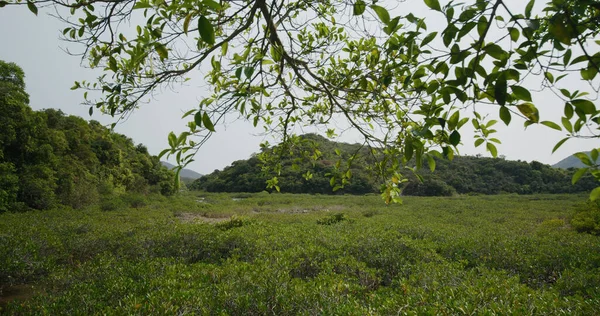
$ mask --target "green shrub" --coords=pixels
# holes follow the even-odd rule
[[[237,216],[233,215],[229,220],[215,224],[217,225],[215,226],[224,231],[239,227],[241,227],[247,225],[251,223],[250,219],[241,216]]]
[[[110,196],[106,197],[103,197],[100,203],[100,210],[106,212],[112,211],[116,211],[122,209],[126,207],[126,205],[119,197],[115,196]]]
[[[351,221],[349,217],[346,214],[342,213],[337,213],[324,218],[322,218],[317,220],[317,224],[322,225],[331,225],[336,224],[343,221]]]
[[[121,198],[132,208],[138,208],[145,207],[147,204],[146,200],[146,196],[143,195],[138,193],[130,193],[125,195]]]
[[[362,212],[362,214],[363,216],[368,218],[379,214],[382,212],[378,209],[368,209]]]
[[[597,204],[589,203],[585,206],[581,207],[577,210],[573,216],[570,221],[571,226],[578,232],[584,233],[588,233],[596,235],[600,235],[600,208]]]

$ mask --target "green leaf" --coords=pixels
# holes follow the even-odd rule
[[[170,149],[165,149],[161,151],[158,156],[159,159],[163,157],[164,155],[170,151],[172,150]]]
[[[134,10],[139,9],[143,9],[152,8],[152,7],[149,2],[150,1],[136,1],[135,5],[133,7]]]
[[[425,4],[430,8],[437,11],[441,11],[441,8],[439,3],[438,0],[424,0]]]
[[[554,76],[549,72],[545,72],[544,74],[546,78],[550,83],[554,83],[555,79],[554,81]]]
[[[176,139],[177,139],[176,135],[172,132],[170,132],[168,136],[168,142],[172,149],[176,147]]]
[[[251,78],[254,72],[254,67],[247,67],[244,69],[244,73],[248,79],[252,79]]]
[[[434,172],[436,167],[436,163],[434,158],[431,155],[427,155],[428,163],[429,167],[431,172]]]
[[[460,118],[460,114],[459,111],[455,111],[450,117],[447,122],[448,124],[448,129],[451,130],[455,130],[458,124],[459,118]]]
[[[561,120],[562,124],[565,128],[565,129],[571,133],[573,133],[573,127],[569,119],[565,117],[562,117]]]
[[[491,127],[497,123],[497,120],[490,120],[485,126],[486,129]]]
[[[590,154],[591,158],[594,163],[598,163],[597,162],[598,159],[599,153],[598,149],[593,149]]]
[[[209,7],[215,11],[218,11],[222,9],[222,7],[218,2],[211,0],[203,0],[202,2],[205,6]]]
[[[590,199],[592,202],[596,200],[600,197],[600,187],[596,187],[590,194]]]
[[[215,32],[213,26],[209,20],[205,17],[201,15],[198,21],[198,29],[200,36],[202,40],[210,45],[214,45],[215,43]]]
[[[577,183],[580,178],[590,169],[588,168],[579,168],[574,174],[572,178],[572,183],[573,185]]]
[[[494,158],[497,157],[497,149],[495,145],[489,142],[486,145],[488,151],[490,151],[490,152]]]
[[[539,121],[539,113],[537,109],[532,103],[527,102],[517,105],[518,110],[530,121],[534,123],[538,123]]]
[[[460,142],[461,138],[461,137],[460,133],[456,130],[455,130],[450,134],[449,138],[450,144],[452,144],[454,146],[458,146]]]
[[[354,4],[353,9],[353,14],[356,15],[362,15],[364,12],[366,8],[366,4],[363,0],[359,0]]]
[[[156,51],[158,54],[161,60],[162,61],[168,58],[168,51],[166,47],[162,44],[160,43],[156,43],[155,46]]]
[[[528,4],[526,5],[525,12],[525,16],[526,18],[530,18],[531,16],[531,12],[535,2],[535,0],[530,0]]]
[[[513,42],[517,42],[519,38],[520,34],[519,30],[516,28],[510,27],[508,28],[510,36],[510,37]]]
[[[508,126],[510,124],[511,118],[511,114],[509,110],[506,106],[502,106],[499,111],[499,115],[501,120]]]
[[[27,1],[27,6],[29,10],[37,16],[38,14],[38,9],[34,3],[30,1]]]
[[[5,7],[8,3],[5,1],[0,1],[0,8]]]
[[[502,60],[506,58],[507,56],[507,52],[498,45],[494,44],[487,44],[483,49],[487,54],[498,60]]]
[[[422,41],[420,46],[422,47],[430,43],[435,37],[438,33],[439,32],[433,32],[429,34],[422,40]]]
[[[568,102],[566,102],[564,108],[564,112],[565,116],[567,119],[571,119],[572,118],[574,113],[573,106]]]
[[[555,145],[552,151],[553,154],[559,147],[560,148],[568,139],[569,141],[569,137],[565,137],[567,138],[564,138]]]
[[[554,37],[556,39],[560,42],[566,45],[570,45],[571,43],[571,37],[567,28],[563,23],[564,22],[562,19],[556,18],[554,19],[550,19],[550,24],[548,29],[549,31]]]
[[[187,35],[190,21],[193,16],[193,14],[191,11],[186,17],[183,24],[183,30],[186,35]]]
[[[194,121],[197,126],[200,127],[202,126],[202,115],[201,111],[198,111],[194,116]]]
[[[507,82],[504,76],[500,76],[496,82],[494,89],[494,96],[498,104],[504,106],[506,102],[507,88]]]
[[[511,88],[516,97],[520,99],[520,100],[527,101],[531,102],[532,100],[531,93],[526,89],[520,86],[516,85],[512,85]]]
[[[414,150],[412,142],[406,142],[404,150],[404,158],[407,162],[408,161],[412,158],[414,151],[412,150]]]
[[[383,23],[387,25],[390,21],[390,16],[387,10],[384,8],[380,6],[376,5],[371,5],[370,7],[373,9]]]
[[[180,173],[182,168],[180,167],[175,168],[175,172],[176,171],[174,176],[174,180],[175,188],[178,189],[180,188]]]
[[[569,63],[572,55],[572,53],[571,49],[568,49],[565,53],[563,57],[563,63],[566,67]]]
[[[480,37],[484,35],[485,30],[487,29],[488,23],[487,18],[483,15],[482,15],[479,20],[477,24],[477,30],[478,34]]]
[[[594,164],[590,159],[587,154],[580,152],[579,153],[575,153],[573,156],[577,157],[582,163],[588,166],[592,166]]]
[[[205,128],[212,132],[215,132],[214,126],[210,118],[206,112],[204,112],[202,118],[202,122]]]
[[[549,121],[542,121],[540,123],[546,126],[559,131],[562,131],[562,128],[557,124],[553,122]]]
[[[596,112],[596,108],[593,102],[583,99],[575,99],[577,100],[572,100],[571,102],[575,107],[577,109],[581,110],[583,113],[588,114],[593,114]]]
[[[598,69],[596,67],[590,66],[592,67],[585,68],[580,71],[581,76],[583,80],[593,80],[597,74],[598,73]]]
[[[477,147],[481,145],[485,140],[482,138],[477,139],[474,143],[475,147]]]

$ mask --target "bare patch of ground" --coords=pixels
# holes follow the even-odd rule
[[[281,209],[277,209],[277,212],[283,213],[294,214],[314,212],[323,211],[327,212],[330,211],[341,211],[347,209],[347,207],[342,205],[336,205],[322,206],[316,205],[318,206],[314,206],[307,208],[305,207],[293,206],[289,208]]]
[[[2,308],[9,304],[10,302],[15,301],[21,301],[29,299],[37,293],[34,287],[30,285],[15,285],[13,286],[0,287],[0,313],[1,315]]]
[[[208,216],[207,214],[195,213],[179,213],[175,216],[183,222],[188,223],[217,223],[229,220],[231,218],[228,216]]]

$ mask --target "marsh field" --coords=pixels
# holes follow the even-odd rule
[[[585,195],[531,195],[459,196],[443,198],[404,197],[404,204],[386,206],[378,196],[327,196],[319,195],[186,193],[175,197],[130,197],[82,210],[63,209],[0,214],[0,314],[21,315],[40,314],[57,315],[119,314],[282,315],[513,314],[596,314],[600,309],[600,236],[577,232],[572,225],[573,215],[587,205]]]

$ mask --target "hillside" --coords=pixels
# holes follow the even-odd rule
[[[586,167],[578,158],[572,155],[565,158],[553,165],[554,168],[560,168],[564,169],[575,168],[581,168]],[[590,152],[585,152],[585,154],[589,156]],[[595,162],[600,163],[600,158]]]
[[[437,169],[432,173],[426,168],[418,172],[423,179],[422,184],[410,170],[404,174],[409,180],[403,191],[405,195],[433,196],[458,194],[488,194],[511,193],[525,194],[540,193],[563,193],[584,192],[592,189],[597,185],[589,175],[584,177],[574,186],[570,184],[573,171],[559,169],[537,162],[510,161],[498,158],[490,158],[463,156],[456,156],[453,161],[436,159]],[[330,182],[331,175],[346,171],[342,168],[335,169],[335,166],[340,157],[344,158],[358,152],[360,156],[355,159],[350,169],[352,174],[351,181],[335,193],[355,194],[378,193],[380,182],[371,169],[375,161],[369,150],[357,144],[336,143],[317,135],[310,134],[302,136],[304,140],[312,142],[322,155],[317,160],[301,159],[304,148],[297,149],[294,155],[282,157],[283,168],[279,180],[281,191],[291,193],[311,193],[334,194]],[[231,166],[202,177],[191,184],[189,189],[213,192],[259,192],[265,190],[265,181],[270,178],[262,172],[262,163],[256,155],[246,160],[234,161]],[[309,170],[313,177],[307,180],[305,175]]]
[[[203,175],[192,170],[185,168],[181,170],[180,174],[181,178],[185,179],[194,180],[199,178],[203,176]],[[161,164],[167,168],[167,169],[171,170],[177,166],[165,161],[161,161]]]
[[[60,111],[51,109],[33,111],[28,105],[28,96],[25,91],[24,76],[23,72],[17,65],[0,61],[0,144],[0,212],[36,209],[48,209],[61,205],[80,208],[127,193],[145,194],[154,192],[169,195],[175,192],[173,173],[162,166],[157,157],[151,156],[142,144],[134,145],[133,141],[125,136],[113,132],[96,121],[88,122],[81,118],[73,116],[67,116]]]

